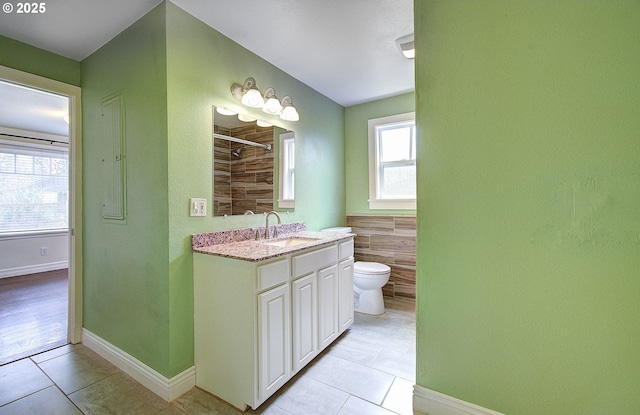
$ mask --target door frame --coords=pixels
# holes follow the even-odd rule
[[[69,104],[69,261],[68,314],[67,337],[68,342],[75,344],[81,342],[82,326],[82,146],[81,87],[72,85],[0,65],[0,79],[27,87],[44,91],[67,97]]]

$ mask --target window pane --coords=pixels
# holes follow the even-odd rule
[[[21,149],[14,146],[4,148],[0,146],[0,232],[8,232],[62,229],[68,228],[68,159],[66,154],[30,148]]]
[[[414,149],[415,147],[413,134],[413,127],[409,125],[401,127],[396,127],[380,129],[379,133],[380,145],[380,161],[385,162],[391,161],[410,160],[415,159]]]
[[[382,168],[381,193],[384,198],[416,198],[416,169],[415,165],[410,165],[408,166],[400,166],[384,167]]]

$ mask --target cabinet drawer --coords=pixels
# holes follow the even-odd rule
[[[310,272],[313,272],[328,265],[334,264],[337,262],[338,254],[338,249],[337,245],[334,245],[304,254],[297,255],[292,258],[292,265],[293,277],[297,277]]]
[[[348,241],[339,243],[339,260],[343,260],[353,256],[354,252],[354,243],[353,239],[349,239]]]
[[[287,259],[282,259],[282,260],[257,267],[257,276],[258,292],[288,281],[289,279],[289,263]]]

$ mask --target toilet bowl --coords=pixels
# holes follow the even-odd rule
[[[383,314],[385,311],[382,288],[388,281],[390,277],[390,267],[380,263],[359,261],[354,263],[354,311],[366,314]],[[352,229],[349,227],[334,227],[321,230],[324,232],[330,232],[351,233]]]
[[[390,267],[386,265],[374,262],[367,262],[359,261],[354,263],[354,310],[361,313],[378,315],[385,312],[382,288],[388,281],[390,277]]]

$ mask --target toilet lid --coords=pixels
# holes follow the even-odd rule
[[[372,262],[367,262],[359,261],[354,263],[354,271],[359,273],[370,274],[382,274],[390,272],[390,267],[386,265],[380,263]]]

